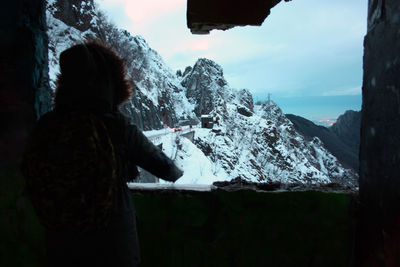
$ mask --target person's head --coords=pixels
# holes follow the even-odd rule
[[[64,107],[69,108],[97,108],[114,109],[127,101],[132,94],[133,81],[128,80],[126,73],[126,68],[124,62],[116,52],[110,47],[98,41],[91,40],[84,43],[75,45],[61,53],[60,58],[60,73],[58,76],[55,103],[56,108]]]

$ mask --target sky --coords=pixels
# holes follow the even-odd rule
[[[225,31],[214,30],[208,35],[192,35],[186,25],[186,0],[96,0],[100,7],[118,27],[128,30],[133,35],[142,35],[150,46],[159,53],[168,66],[175,70],[184,70],[186,66],[193,66],[197,59],[204,57],[212,60],[222,66],[225,77],[230,87],[240,89],[245,88],[251,91],[255,100],[265,100],[270,92],[271,99],[281,106],[283,112],[299,115],[315,121],[325,118],[335,119],[346,110],[361,110],[361,100],[363,43],[367,27],[367,0],[293,0],[289,2],[283,1],[271,10],[271,14],[260,27],[254,26],[238,27]]]

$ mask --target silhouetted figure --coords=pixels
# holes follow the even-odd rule
[[[39,219],[45,227],[48,259],[50,266],[111,266],[115,267],[136,266],[140,260],[133,203],[126,182],[132,180],[138,175],[137,165],[163,179],[174,182],[183,174],[166,155],[150,142],[135,125],[131,125],[118,109],[132,94],[133,83],[127,79],[125,66],[121,58],[109,47],[93,40],[82,44],[76,45],[64,51],[60,57],[60,72],[56,93],[54,110],[44,115],[39,121],[25,152],[21,168],[26,180],[26,187]]]

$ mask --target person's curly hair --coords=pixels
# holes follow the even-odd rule
[[[93,105],[100,103],[109,105],[113,108],[118,107],[129,99],[133,93],[132,87],[135,87],[134,83],[127,77],[125,64],[123,60],[111,47],[97,40],[90,40],[80,44],[75,45],[61,53],[60,58],[60,73],[58,76],[56,93],[55,98],[55,107],[63,106],[86,105]]]

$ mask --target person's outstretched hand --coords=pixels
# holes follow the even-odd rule
[[[167,180],[173,182],[174,182],[179,179],[179,178],[183,176],[184,172],[176,166],[174,164],[174,166],[171,170],[169,177],[166,177]]]

